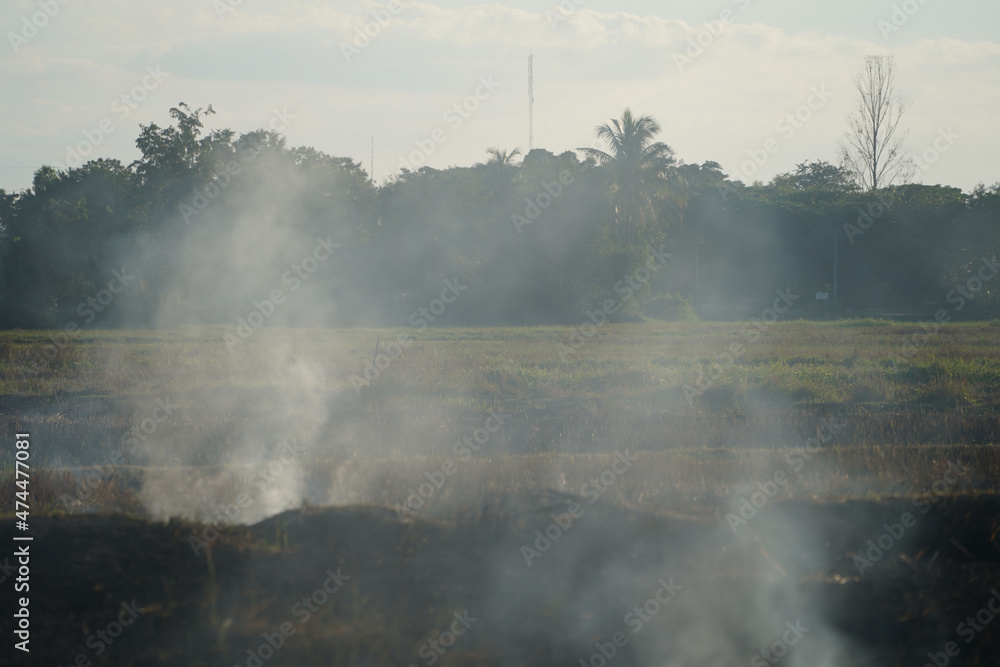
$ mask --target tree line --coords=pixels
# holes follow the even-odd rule
[[[980,267],[990,266],[1000,240],[1000,184],[965,192],[949,186],[877,182],[889,172],[883,165],[862,165],[863,174],[822,161],[806,162],[766,183],[732,181],[717,163],[685,164],[657,137],[662,130],[653,118],[626,112],[597,130],[605,148],[559,153],[490,148],[483,163],[445,169],[419,168],[377,185],[358,162],[305,147],[289,147],[280,133],[204,129],[213,108],[194,109],[182,104],[170,110],[171,126],[143,125],[135,143],[142,157],[127,165],[113,159],[95,159],[75,169],[38,168],[30,188],[0,196],[0,324],[3,328],[157,326],[202,323],[231,324],[295,274],[295,307],[275,308],[269,323],[299,325],[408,324],[421,308],[433,315],[417,319],[434,324],[578,323],[586,311],[615,299],[617,319],[734,316],[782,288],[802,296],[790,317],[872,312],[924,315],[946,307],[955,319],[1000,317],[999,292]],[[666,252],[671,258],[624,298],[614,286]],[[438,315],[427,309],[447,282],[464,288]],[[318,239],[334,250],[321,265],[308,257]],[[830,293],[829,301],[814,301],[814,292]]]

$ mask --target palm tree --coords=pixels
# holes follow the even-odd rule
[[[608,123],[597,127],[597,137],[608,145],[608,151],[590,147],[578,149],[588,157],[594,158],[598,164],[611,167],[614,179],[611,195],[616,224],[621,240],[630,248],[636,240],[639,231],[655,218],[654,199],[667,193],[667,184],[674,175],[673,170],[675,162],[672,149],[667,145],[654,139],[661,129],[659,124],[650,116],[635,117],[627,107],[619,119],[613,119]]]
[[[522,155],[520,150],[516,147],[512,151],[508,152],[506,148],[501,149],[496,147],[487,148],[487,154],[491,157],[487,164],[495,164],[502,168],[508,166],[512,166],[512,160],[516,157]]]
[[[520,149],[516,147],[510,152],[505,148],[492,147],[487,149],[487,153],[491,158],[485,163],[479,163],[475,166],[485,168],[485,183],[489,189],[488,201],[493,210],[494,219],[501,219],[500,211],[505,208],[507,201],[510,197],[513,181],[516,175],[512,159],[522,155]]]

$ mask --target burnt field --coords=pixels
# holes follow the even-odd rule
[[[956,664],[992,665],[1000,643],[999,623],[990,623],[1000,580],[996,539],[1000,502],[993,496],[942,498],[925,516],[907,499],[774,502],[735,536],[704,515],[656,515],[558,494],[525,494],[515,499],[499,495],[447,522],[405,518],[385,508],[366,506],[288,511],[254,525],[206,534],[202,525],[177,520],[165,523],[105,514],[37,518],[32,546],[34,613],[34,664],[72,664],[79,654],[96,664],[256,665],[355,664],[550,665],[601,664],[602,652],[612,664],[763,664],[780,653],[788,664],[847,665],[922,665],[952,642],[960,652]],[[889,548],[868,554],[867,538]],[[874,560],[859,567],[852,554]],[[905,516],[914,516],[917,525],[904,527]]]
[[[41,373],[27,374],[18,362],[46,341],[44,334],[12,332],[0,339],[0,414],[7,439],[31,433],[30,530],[16,531],[11,502],[1,530],[8,546],[14,533],[30,536],[31,664],[356,665],[853,665],[994,664],[998,643],[1000,582],[996,330],[984,324],[944,327],[911,357],[899,353],[917,326],[866,322],[776,325],[730,362],[719,357],[740,334],[734,324],[606,325],[575,360],[560,358],[565,328],[429,330],[369,382],[364,374],[377,338],[392,339],[392,330],[263,330],[242,350],[229,355],[216,328],[163,332],[99,332],[79,338]],[[12,448],[4,448],[0,494],[13,499],[18,491]],[[14,583],[17,564],[8,552],[1,576]],[[5,612],[0,630],[12,637],[13,617]]]

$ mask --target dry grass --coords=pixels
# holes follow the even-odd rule
[[[433,513],[479,501],[484,489],[514,492],[552,488],[577,493],[593,467],[608,466],[610,452],[629,450],[644,457],[639,470],[608,491],[608,499],[651,510],[673,503],[718,502],[783,465],[788,450],[803,447],[825,420],[842,425],[822,454],[791,483],[790,498],[819,491],[832,497],[907,493],[946,459],[974,462],[978,480],[997,479],[994,445],[1000,443],[1000,415],[996,408],[1000,360],[993,354],[1000,332],[988,325],[946,325],[909,361],[897,354],[919,326],[863,321],[851,323],[787,323],[773,325],[689,402],[684,393],[743,334],[731,323],[663,323],[606,325],[563,363],[556,344],[568,342],[569,330],[556,327],[427,330],[370,385],[355,391],[350,381],[371,357],[375,339],[393,341],[399,332],[380,330],[260,330],[230,355],[217,328],[170,331],[94,332],[79,336],[44,372],[24,375],[25,351],[47,339],[43,332],[6,332],[0,336],[0,419],[5,432],[30,431],[36,444],[31,465],[55,470],[39,480],[38,502],[53,509],[75,507],[46,497],[84,496],[80,506],[141,513],[150,510],[134,495],[154,478],[165,484],[205,483],[205,497],[226,498],[249,470],[233,460],[266,461],[283,436],[303,433],[309,449],[299,460],[307,479],[300,497],[317,504],[359,502],[402,503],[424,474],[451,456],[453,443],[481,426],[488,410],[500,410],[507,416],[502,429],[444,490],[426,508]],[[125,450],[122,437],[147,419],[158,398],[179,407],[137,451]],[[106,465],[124,451],[121,464],[99,480],[95,494],[66,490],[83,482],[85,467]],[[9,479],[10,451],[0,454]]]

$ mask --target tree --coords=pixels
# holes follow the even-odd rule
[[[155,172],[186,172],[194,168],[197,163],[200,151],[199,138],[203,128],[202,116],[212,116],[215,112],[210,104],[207,109],[198,108],[192,112],[187,104],[183,102],[169,110],[170,116],[177,121],[176,127],[161,128],[154,123],[140,126],[142,131],[136,141],[136,145],[143,154],[143,159],[134,163],[135,171],[146,182]]]
[[[500,167],[512,166],[512,162],[515,157],[521,156],[521,151],[517,147],[508,153],[506,148],[502,149],[495,147],[487,148],[487,154],[491,157],[487,164],[494,164]]]
[[[672,149],[667,145],[654,139],[661,129],[659,124],[650,116],[635,117],[627,107],[620,118],[596,128],[598,138],[608,144],[608,151],[590,147],[578,149],[601,165],[611,167],[614,179],[611,195],[616,224],[621,240],[630,247],[636,241],[638,234],[655,215],[653,203],[657,197],[666,193],[668,181],[675,163]]]
[[[479,232],[483,232],[483,224],[494,229],[503,225],[502,221],[510,215],[506,212],[511,206],[511,198],[517,171],[513,164],[513,158],[523,155],[517,146],[510,152],[505,148],[492,147],[486,150],[490,158],[486,163],[478,163],[474,166],[485,169],[485,180],[481,183],[487,190],[485,197],[488,203],[491,214],[488,222],[484,220],[478,223]]]
[[[838,167],[825,161],[799,162],[794,172],[776,175],[772,181],[772,185],[788,185],[793,190],[806,190],[813,189],[848,192],[855,189],[851,171],[844,167]]]
[[[135,143],[143,156],[131,165],[149,199],[150,216],[174,215],[179,202],[192,198],[192,188],[204,187],[214,178],[219,168],[234,158],[232,142],[236,134],[230,129],[214,131],[203,137],[203,119],[215,113],[210,104],[206,109],[198,108],[193,111],[183,102],[168,111],[177,124],[162,128],[154,123],[140,125],[141,131]],[[187,222],[179,215],[175,215],[176,221]]]
[[[913,174],[913,166],[906,143],[907,131],[900,131],[900,119],[911,103],[896,90],[895,61],[891,56],[866,56],[864,71],[854,80],[860,97],[857,110],[849,118],[845,141],[841,146],[842,166],[850,170],[859,188],[865,191],[872,191],[906,181]]]
[[[132,241],[137,219],[135,178],[118,160],[98,159],[62,172],[46,165],[35,171],[32,187],[19,193],[6,214],[2,212],[5,231],[9,236],[0,247],[0,284],[3,315],[0,319],[0,325],[61,326],[72,319],[86,325],[77,309],[82,300],[94,296],[109,279],[108,271],[133,249]],[[101,314],[101,324],[109,325],[124,313],[117,307]]]
[[[3,188],[0,188],[0,243],[8,237],[8,228],[13,211],[14,202],[16,197],[12,194],[7,194]]]

